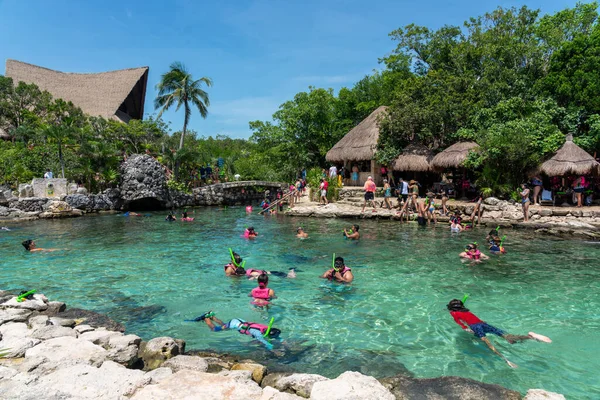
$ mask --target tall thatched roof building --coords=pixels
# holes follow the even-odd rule
[[[600,168],[600,164],[589,154],[574,143],[572,135],[567,135],[565,144],[557,151],[553,157],[546,161],[540,166],[539,170],[549,176],[581,175],[598,174]]]
[[[351,171],[352,164],[370,162],[370,166],[365,171],[361,169],[360,178],[352,183],[362,185],[366,179],[370,174],[376,181],[380,180],[376,173],[375,153],[379,137],[379,122],[386,115],[387,106],[380,106],[367,117],[351,130],[328,151],[326,155],[326,160],[332,163],[342,164]]]
[[[60,98],[66,101],[70,101],[89,115],[102,117],[127,122],[132,119],[143,119],[144,104],[149,68],[144,67],[97,73],[82,74],[78,73],[65,73],[10,59],[6,63],[6,69],[5,76],[12,78],[15,85],[21,81],[29,84],[34,83],[42,90],[48,91],[55,98]]]

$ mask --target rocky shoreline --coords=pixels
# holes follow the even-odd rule
[[[16,296],[10,292],[0,291],[0,355],[0,397],[29,400],[88,399],[130,399],[135,400],[182,399],[302,400],[359,399],[371,400],[388,399],[523,399],[520,393],[495,385],[458,377],[447,377],[420,379],[402,375],[379,379],[348,370],[334,379],[314,374],[272,372],[260,363],[217,354],[185,351],[185,341],[166,337],[155,338],[145,342],[139,336],[124,333],[125,329],[122,325],[100,314],[80,309],[67,309],[64,303],[49,300],[42,294],[34,294],[31,299],[18,302]],[[532,388],[525,396],[525,400],[564,399],[562,395]]]

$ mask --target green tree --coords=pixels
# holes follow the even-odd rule
[[[179,151],[183,148],[186,131],[192,111],[192,107],[195,107],[203,118],[207,117],[210,104],[208,93],[202,87],[203,84],[208,87],[212,86],[212,79],[205,77],[195,80],[192,76],[181,62],[174,62],[170,67],[169,71],[161,76],[161,80],[157,85],[158,95],[155,100],[155,109],[161,108],[158,115],[159,119],[163,112],[175,105],[177,112],[183,105],[184,111],[184,122],[179,144]],[[175,177],[177,178],[179,162],[177,162],[174,169]]]

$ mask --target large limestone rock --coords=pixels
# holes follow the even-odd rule
[[[9,187],[1,186],[0,189],[0,205],[4,206],[8,205],[10,201],[14,200],[15,197]]]
[[[90,198],[90,197],[84,194],[72,194],[65,197],[64,201],[69,204],[73,208],[84,210],[91,210],[93,203]]]
[[[550,392],[540,389],[529,389],[524,399],[525,400],[565,400],[565,396],[561,394]]]
[[[44,341],[38,345],[27,350],[25,353],[25,358],[36,357],[46,358],[48,362],[55,364],[65,364],[69,365],[78,364],[88,364],[94,366],[99,366],[108,358],[108,352],[104,349],[86,340],[82,340],[71,337],[60,337]]]
[[[36,339],[45,340],[61,337],[68,336],[73,337],[77,337],[77,332],[71,328],[51,325],[40,327],[30,332],[29,336]]]
[[[202,372],[207,372],[208,368],[208,363],[203,358],[195,356],[182,355],[178,355],[169,359],[164,362],[161,367],[170,368],[173,372],[177,372],[181,370],[190,370]]]
[[[32,311],[27,309],[22,309],[9,308],[5,309],[0,309],[0,325],[10,322],[25,322],[29,317],[32,313]]]
[[[321,381],[314,383],[311,394],[311,400],[334,400],[338,399],[351,400],[396,400],[396,397],[375,378],[356,372],[346,371],[335,379],[331,380]]]
[[[22,198],[28,198],[33,197],[33,186],[30,184],[19,184],[18,191],[19,197]]]
[[[45,311],[48,307],[48,300],[44,295],[35,294],[32,300],[25,299],[19,303],[16,296],[6,301],[0,305],[1,307],[6,308],[22,309],[40,311]]]
[[[119,332],[110,331],[103,329],[98,329],[96,330],[80,334],[78,339],[88,341],[96,345],[104,347],[108,346],[109,341],[114,337],[123,336],[123,334]]]
[[[244,362],[240,363],[236,363],[231,367],[231,371],[242,370],[250,371],[252,375],[252,379],[260,385],[263,379],[267,372],[267,367],[260,364],[249,362]]]
[[[136,391],[130,400],[162,400],[171,398],[174,399],[217,399],[242,400],[259,399],[262,395],[262,390],[254,381],[241,379],[233,377],[207,373],[196,371],[182,370],[166,378],[156,385],[148,385]]]
[[[128,369],[111,361],[106,361],[98,368],[88,365],[75,365],[61,368],[54,372],[39,378],[35,385],[36,391],[47,394],[41,398],[59,394],[64,398],[83,399],[119,399],[132,393],[138,388],[150,382],[150,378],[145,378],[143,371]]]
[[[185,349],[181,349],[179,343],[171,337],[160,337],[152,339],[148,342],[141,343],[139,357],[144,361],[144,370],[151,370],[160,367],[163,362],[182,353]]]
[[[10,208],[15,208],[24,212],[36,212],[40,213],[44,211],[44,207],[50,200],[46,198],[30,197],[26,198],[20,198],[9,202]]]
[[[310,374],[296,373],[291,375],[278,377],[272,384],[277,390],[281,391],[294,393],[305,398],[309,398],[315,383],[329,380],[328,378],[315,374]],[[269,378],[272,375],[268,375]]]
[[[121,183],[120,185],[121,197],[124,202],[123,207],[126,209],[154,209],[166,208],[169,203],[169,193],[167,188],[165,171],[157,160],[148,155],[141,155],[137,154],[129,157],[121,166]]]
[[[293,394],[279,392],[279,391],[269,386],[267,386],[263,391],[262,395],[259,400],[302,400],[303,398]]]
[[[12,358],[23,357],[27,351],[40,343],[39,339],[32,338],[28,337],[29,330],[26,324],[21,322],[16,323],[8,323],[0,326],[0,335],[2,339],[0,341],[0,348],[9,350],[6,351],[6,358]]]
[[[460,400],[496,399],[500,400],[520,400],[521,396],[519,392],[509,390],[498,385],[488,384],[465,378],[451,376],[427,379],[423,379],[413,378],[401,375],[382,379],[381,381],[385,387],[389,389],[398,399],[408,400],[413,399],[437,399]]]
[[[111,360],[128,367],[132,367],[138,360],[139,346],[141,342],[141,338],[136,335],[120,335],[109,337],[107,348],[109,352],[108,358]]]

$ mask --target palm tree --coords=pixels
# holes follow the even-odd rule
[[[170,70],[161,76],[161,80],[156,86],[158,93],[154,103],[156,109],[160,109],[158,117],[172,106],[176,104],[176,112],[184,105],[184,123],[179,145],[179,150],[183,149],[184,139],[192,110],[192,106],[196,107],[203,118],[207,117],[208,112],[207,108],[210,104],[208,93],[202,89],[202,83],[208,87],[212,86],[212,80],[204,76],[196,81],[181,62],[175,62],[170,65]],[[175,166],[175,179],[177,177],[179,166],[179,161]]]

